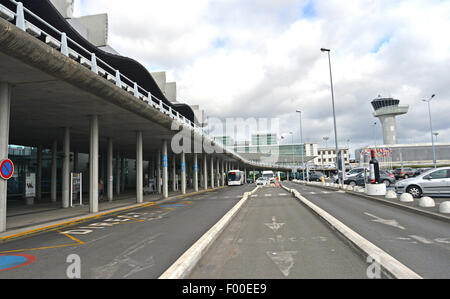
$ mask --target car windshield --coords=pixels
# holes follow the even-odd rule
[[[349,170],[348,175],[350,175],[357,174],[363,171],[362,169],[354,169],[350,171]]]

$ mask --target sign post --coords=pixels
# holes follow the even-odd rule
[[[14,172],[14,165],[12,161],[8,159],[7,159],[0,161],[0,177],[4,180],[8,180],[13,176]]]
[[[33,205],[34,203],[34,199],[36,195],[36,174],[34,173],[28,173],[30,172],[26,173],[25,182],[25,194],[26,204],[29,205]]]
[[[73,207],[73,194],[79,194],[79,205],[82,206],[82,173],[71,173],[71,178],[70,182],[71,182],[70,202],[70,207]]]

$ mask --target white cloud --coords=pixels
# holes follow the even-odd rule
[[[237,117],[281,117],[281,127],[289,127],[298,135],[298,116],[294,111],[300,107],[304,112],[304,137],[312,141],[321,142],[323,136],[333,137],[330,88],[327,56],[319,51],[322,46],[331,48],[340,141],[345,145],[348,138],[355,147],[373,142],[372,125],[374,121],[370,101],[379,95],[392,96],[411,106],[409,114],[398,118],[400,142],[429,142],[428,114],[420,99],[435,93],[437,97],[433,106],[434,125],[441,141],[450,140],[449,122],[443,112],[450,108],[450,90],[447,82],[450,75],[450,41],[447,31],[450,26],[450,1],[426,0],[353,0],[349,1],[331,0],[261,0],[256,2],[248,0],[195,0],[145,1],[129,0],[125,6],[122,1],[97,0],[82,2],[76,11],[90,13],[108,12],[110,25],[110,44],[124,55],[134,58],[153,69],[168,70],[169,79],[177,80],[179,97],[190,104],[200,104],[212,116]],[[377,134],[381,144],[381,128]]]

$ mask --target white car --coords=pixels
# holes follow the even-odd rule
[[[257,179],[255,183],[256,183],[256,186],[261,186],[259,185],[265,186],[269,184],[269,180],[268,179],[264,177],[261,177]]]
[[[435,196],[450,196],[450,167],[439,168],[430,170],[416,177],[402,180],[395,184],[395,188],[396,192],[400,194],[405,193],[409,193],[414,196],[412,197],[419,198],[424,195]]]

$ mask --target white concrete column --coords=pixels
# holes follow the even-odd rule
[[[52,146],[52,161],[51,180],[51,201],[56,203],[57,199],[57,140],[54,140]]]
[[[107,179],[104,181],[107,181],[107,197],[108,201],[113,201],[113,150],[113,140],[110,136],[108,139],[107,160]]]
[[[181,190],[183,195],[186,194],[186,158],[184,151],[183,153],[182,151],[181,156]]]
[[[208,183],[207,166],[207,155],[205,154],[203,154],[203,172],[204,186],[204,190],[208,190]]]
[[[89,190],[89,199],[90,213],[98,213],[99,187],[99,130],[98,115],[92,115],[90,118],[90,153],[89,157],[90,161],[89,165],[90,165]]]
[[[173,154],[172,161],[172,179],[173,177],[172,186],[172,190],[175,191],[177,190],[176,172],[176,156],[177,155]]]
[[[142,131],[138,131],[137,133],[136,131],[136,191],[137,203],[143,203],[143,135]]]
[[[167,199],[169,197],[168,186],[168,145],[167,140],[163,140],[162,153],[162,177],[163,175],[162,182],[162,188],[163,198]]]
[[[193,178],[194,192],[198,192],[199,190],[199,185],[198,166],[198,157],[197,153],[194,153],[193,158]]]
[[[225,186],[225,177],[226,175],[224,165],[225,163],[223,159],[221,162],[221,185],[224,186]]]
[[[120,195],[121,191],[120,185],[121,175],[121,160],[119,151],[117,151],[116,162],[116,194],[119,195]]]
[[[216,175],[216,187],[219,187],[220,185],[220,161],[218,157],[216,160],[216,167],[215,171]]]
[[[10,85],[6,83],[0,82],[0,161],[8,158],[9,135],[10,123],[11,89]],[[0,232],[6,232],[6,222],[7,200],[7,181],[0,179]]]
[[[211,188],[213,189],[215,188],[214,175],[214,159],[212,155],[211,157],[211,161],[210,166],[211,168],[210,172],[211,170]]]
[[[158,150],[157,155],[157,159],[156,168],[157,166],[156,174],[157,178],[156,179],[156,185],[158,194],[160,194],[162,193],[161,178],[161,162],[162,158],[161,156],[161,152],[162,151]]]
[[[66,127],[65,129],[64,127],[63,153],[64,157],[63,159],[62,174],[62,207],[65,208],[69,208],[70,202],[70,128]]]

